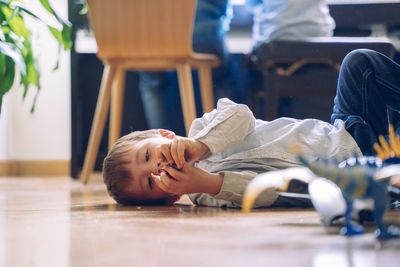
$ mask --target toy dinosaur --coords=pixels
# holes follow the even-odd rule
[[[345,217],[345,224],[340,233],[349,236],[365,233],[362,225],[356,225],[351,222],[351,216],[354,200],[361,199],[370,198],[374,201],[373,212],[373,216],[377,226],[376,237],[382,240],[400,237],[397,228],[391,226],[387,226],[383,221],[383,216],[388,206],[390,198],[387,189],[390,178],[400,176],[400,139],[394,137],[392,126],[389,130],[390,147],[382,136],[379,138],[382,146],[375,145],[378,155],[383,161],[383,167],[380,167],[380,160],[373,157],[354,158],[350,164],[351,160],[346,161],[339,167],[336,161],[319,160],[314,162],[309,162],[297,152],[299,161],[308,168],[298,167],[264,173],[259,175],[249,183],[243,201],[243,212],[249,212],[258,195],[265,190],[272,187],[279,191],[286,192],[291,181],[298,180],[307,183],[318,177],[323,177],[330,180],[339,187],[346,205],[344,217]]]

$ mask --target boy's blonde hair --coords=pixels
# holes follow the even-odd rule
[[[132,181],[133,174],[129,166],[131,159],[126,155],[131,151],[133,143],[148,138],[161,136],[158,129],[151,129],[153,130],[137,131],[133,132],[122,137],[115,143],[104,160],[103,165],[103,179],[105,184],[106,184],[109,195],[116,200],[119,204],[126,205],[161,204],[166,200],[148,201],[143,201],[132,196],[127,189]]]

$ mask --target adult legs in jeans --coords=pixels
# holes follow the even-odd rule
[[[230,18],[227,0],[198,0],[197,5],[193,36],[193,48],[195,52],[216,54],[221,62],[220,66],[212,70],[213,85],[215,100],[221,97],[228,97],[237,102],[241,102],[239,78],[237,67],[233,64],[231,55],[226,46],[225,38]],[[153,73],[143,72],[139,74],[139,88],[144,106],[145,113],[149,128],[165,128],[173,130],[181,135],[185,134],[183,124],[177,77],[176,72],[160,73]],[[196,72],[194,72],[193,80],[195,84],[194,88],[196,99],[200,96]],[[200,102],[196,101],[197,111],[201,110]],[[177,131],[177,128],[182,129],[182,132]]]
[[[180,97],[177,83],[176,72],[139,72],[139,88],[141,96],[148,127],[152,129],[159,128],[174,130],[177,134],[184,134],[183,119],[181,109]]]
[[[149,128],[163,128],[172,130],[179,134],[184,135],[183,120],[176,72],[139,72],[139,88],[141,95],[146,118]],[[217,42],[214,37],[214,42],[199,42],[193,44],[195,52],[211,53],[217,55],[220,59],[220,66],[212,70],[213,88],[215,101],[223,97],[227,97],[236,102],[243,102],[244,100],[240,90],[240,80],[237,67],[232,60],[231,55],[228,50],[223,36]],[[200,99],[199,84],[196,70],[193,74],[194,87],[196,99]],[[196,106],[198,111],[202,111],[200,103],[197,101]]]
[[[364,155],[375,155],[373,145],[378,139],[378,135],[388,135],[388,107],[395,112],[400,112],[400,66],[389,58],[375,51],[364,49],[360,49],[351,52],[344,58],[339,75],[337,90],[337,94],[334,101],[333,113],[331,117],[332,124],[337,119],[342,119],[345,123],[347,131],[351,134],[359,146]]]

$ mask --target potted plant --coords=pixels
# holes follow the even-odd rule
[[[37,95],[40,90],[40,75],[36,58],[32,49],[31,36],[31,31],[26,25],[26,19],[28,16],[46,25],[54,38],[58,41],[60,49],[67,50],[71,48],[72,44],[70,36],[71,30],[71,23],[58,14],[48,0],[42,0],[30,1],[29,6],[22,0],[0,0],[0,113],[3,96],[12,88],[18,73],[20,77],[19,82],[24,88],[23,98],[25,97],[29,89],[34,86],[37,90],[35,99],[33,102],[31,110],[33,112]],[[58,68],[58,59],[54,68]]]

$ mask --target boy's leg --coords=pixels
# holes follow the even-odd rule
[[[350,52],[343,61],[339,76],[337,88],[337,94],[334,101],[333,113],[331,117],[332,124],[336,119],[340,119],[344,121],[348,132],[352,135],[365,155],[375,155],[373,146],[380,134],[387,135],[388,131],[388,117],[387,106],[396,112],[400,112],[400,66],[389,58],[375,51],[364,49],[361,49]]]

